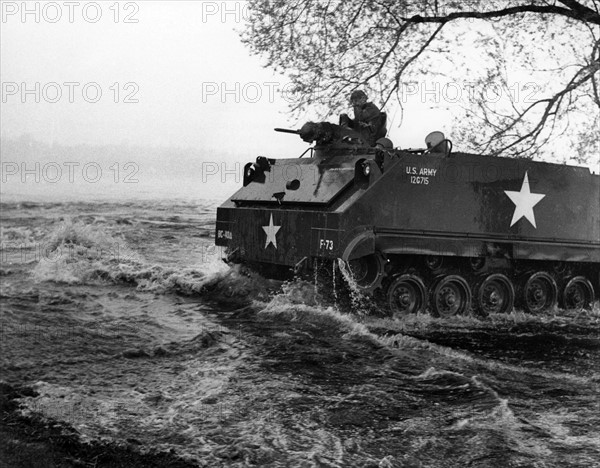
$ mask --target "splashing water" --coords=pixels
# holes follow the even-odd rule
[[[115,238],[101,226],[94,224],[86,224],[80,221],[66,220],[47,236],[43,255],[33,271],[33,277],[36,282],[54,282],[70,284],[83,284],[98,281],[107,281],[115,283],[135,284],[138,290],[160,293],[175,292],[191,295],[204,293],[208,289],[219,292],[223,297],[244,296],[259,289],[259,280],[241,272],[239,267],[232,268],[216,258],[202,264],[202,271],[192,267],[179,268],[146,263],[142,256],[129,247],[125,240]]]
[[[373,308],[373,304],[370,298],[363,294],[355,280],[348,263],[339,258],[337,263],[343,279],[350,292],[351,303],[354,311],[360,314],[365,315]]]
[[[332,263],[332,286],[334,302],[334,306],[337,310],[338,304],[338,290],[337,283],[336,278],[337,280],[337,274],[336,270],[337,266],[337,259],[334,259]]]
[[[36,237],[40,234],[30,227],[19,226],[14,227],[0,227],[0,244],[2,245],[2,249],[11,248],[17,248],[21,249],[28,248],[32,248],[36,246]]]
[[[321,265],[313,279],[284,282],[275,293],[267,279],[240,266],[227,266],[207,246],[201,259],[198,250],[213,243],[214,214],[197,205],[176,206],[178,219],[172,219],[174,207],[166,202],[161,205],[89,205],[49,208],[33,207],[27,219],[18,211],[2,232],[7,240],[43,242],[48,257],[12,268],[3,301],[3,378],[33,386],[40,394],[29,402],[30,410],[70,423],[85,437],[134,442],[142,450],[173,450],[211,467],[253,464],[265,466],[410,466],[452,467],[541,466],[552,468],[592,466],[599,458],[597,401],[598,387],[598,312],[542,317],[517,312],[481,318],[471,317],[437,318],[421,314],[397,320],[364,316],[363,299],[346,263],[338,261]],[[68,210],[78,220],[55,221]],[[349,303],[352,292],[354,314],[339,311]],[[333,307],[320,305],[326,293],[333,299]],[[318,280],[324,276],[333,283]]]
[[[43,243],[42,255],[33,273],[34,280],[39,282],[44,281],[64,282],[70,284],[82,283],[101,276],[103,271],[107,271],[108,266],[140,264],[140,258],[134,251],[129,248],[124,240],[113,237],[100,226],[67,219],[59,224]]]

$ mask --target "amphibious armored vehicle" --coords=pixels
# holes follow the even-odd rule
[[[359,135],[330,123],[306,124],[300,131],[280,130],[299,134],[306,141],[315,141],[308,158],[276,159],[261,156],[244,167],[243,186],[217,209],[216,244],[225,247],[229,260],[249,264],[268,275],[281,277],[287,271],[310,274],[317,264],[337,261],[351,272],[360,291],[381,296],[392,313],[400,315],[428,310],[436,315],[447,316],[475,311],[482,314],[510,312],[515,304],[533,315],[552,310],[557,304],[568,309],[588,309],[600,291],[600,178],[587,168],[517,159],[453,152],[451,143],[438,131],[427,136],[428,148],[413,150],[394,149],[386,138],[373,148],[362,142]]]

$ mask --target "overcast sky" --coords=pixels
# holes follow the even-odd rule
[[[86,2],[24,2],[28,11],[24,13],[23,2],[3,2],[1,28],[2,136],[14,137],[26,132],[43,141],[66,143],[128,143],[150,145],[171,145],[210,150],[225,146],[232,155],[241,152],[293,156],[306,146],[298,137],[273,133],[273,127],[299,127],[301,123],[287,118],[287,79],[262,68],[260,58],[250,55],[240,41],[237,31],[244,27],[245,2],[182,1]],[[416,135],[411,128],[412,117],[399,138]],[[418,137],[402,146],[419,143],[430,129],[423,128]]]
[[[273,132],[274,127],[300,128],[304,120],[314,120],[316,115],[309,112],[297,122],[289,116],[289,81],[262,67],[260,58],[249,54],[237,34],[245,25],[246,3],[233,1],[41,2],[2,1],[2,16],[0,26],[0,76],[2,83],[1,132],[2,139],[28,134],[39,141],[64,145],[92,144],[103,145],[136,145],[186,148],[206,160],[242,165],[260,155],[272,157],[296,157],[308,147],[298,136]],[[398,147],[422,147],[425,135],[434,130],[448,131],[451,115],[434,103],[423,103],[420,95],[405,104],[403,123],[396,109],[388,108],[388,135]],[[53,183],[33,185],[29,176],[24,180],[18,172],[2,182],[4,195],[14,189],[22,195],[55,193],[80,197],[84,194],[105,194],[109,189],[118,194],[121,187],[84,184],[75,190],[76,184]],[[157,178],[168,189],[173,179],[160,177],[166,166],[145,161],[139,154],[140,173],[147,187],[155,187]],[[203,192],[223,196],[240,184],[203,185]],[[193,187],[198,168],[187,172],[188,186]],[[127,188],[141,190],[141,184]]]

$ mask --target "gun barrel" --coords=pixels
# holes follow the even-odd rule
[[[300,135],[300,131],[299,130],[295,130],[279,128],[278,128],[273,129],[277,132],[278,132],[294,134]]]

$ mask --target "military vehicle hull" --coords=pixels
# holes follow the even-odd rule
[[[384,151],[371,148],[317,147],[314,157],[305,159],[263,160],[259,164],[247,165],[244,186],[217,210],[216,244],[226,247],[231,260],[259,265],[280,274],[283,268],[307,272],[318,261],[342,260],[348,263],[360,289],[367,294],[383,293],[391,310],[399,315],[428,309],[437,314],[448,315],[476,310],[483,314],[511,310],[515,302],[529,312],[536,313],[552,309],[558,300],[568,308],[588,308],[600,290],[600,178],[585,168],[522,160],[458,153],[448,156],[442,153],[418,154],[396,150]]]

